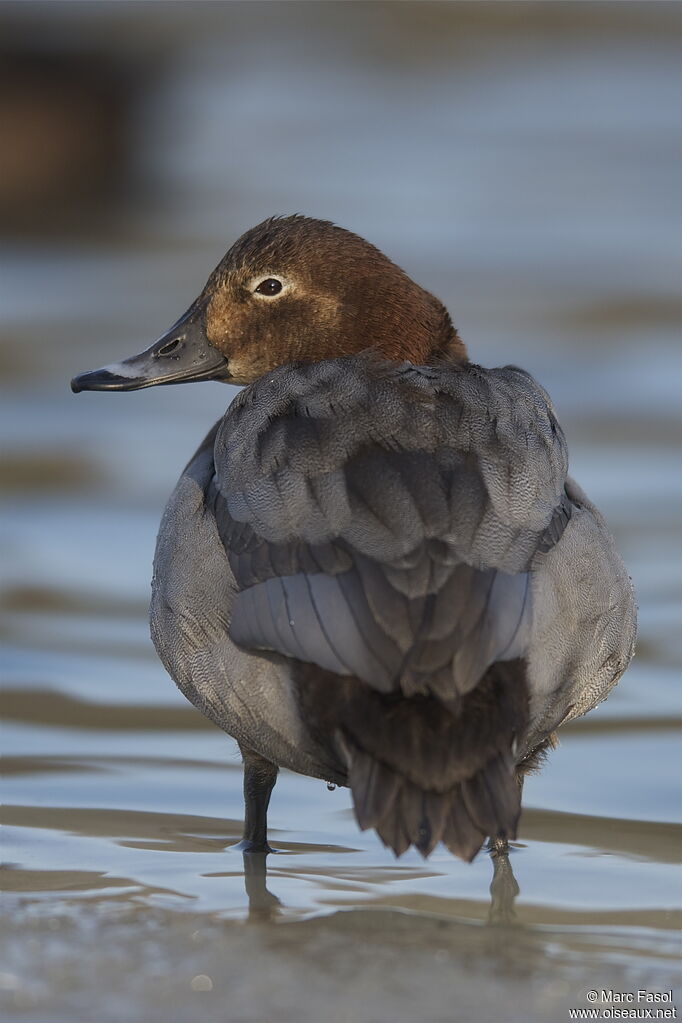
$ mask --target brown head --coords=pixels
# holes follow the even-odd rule
[[[373,350],[383,358],[423,365],[446,357],[466,361],[466,353],[443,304],[413,281],[374,246],[358,236],[328,222],[299,216],[269,219],[246,233],[236,242],[210,276],[200,296],[174,326],[143,354],[73,379],[73,390],[122,390],[200,379],[217,379],[245,385],[283,364],[310,362]]]

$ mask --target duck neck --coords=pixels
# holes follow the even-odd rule
[[[434,318],[435,322],[425,364],[441,361],[445,359],[463,363],[468,362],[468,354],[464,344],[452,322],[449,312],[442,303],[433,296],[429,296],[434,302]]]
[[[426,365],[446,360],[468,362],[466,349],[453,324],[447,309],[437,298],[410,281],[411,293],[401,295],[401,300],[395,301],[390,309],[382,308],[380,322],[366,325],[365,336],[372,336],[375,342],[373,347],[385,357],[393,361],[409,361],[416,365]]]

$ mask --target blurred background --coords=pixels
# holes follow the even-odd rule
[[[98,1020],[186,1020],[191,1012],[228,1020],[564,1020],[568,1007],[584,1007],[587,988],[671,987],[679,900],[679,677],[682,666],[682,402],[680,173],[682,164],[682,6],[674,3],[511,3],[3,3],[0,7],[0,382],[2,533],[2,654],[7,944],[0,981],[9,1019],[92,1019],[95,997]],[[470,867],[439,851],[425,864],[413,853],[396,862],[372,834],[357,833],[346,791],[285,773],[275,789],[270,818],[279,856],[270,858],[268,881],[245,877],[240,855],[228,849],[241,836],[241,769],[235,744],[203,720],[175,690],[151,649],[146,618],[154,540],[163,505],[184,463],[236,391],[216,383],[121,394],[70,394],[72,375],[142,350],[184,311],[224,252],[242,232],[269,215],[293,212],[328,218],[367,237],[446,303],[474,361],[489,365],[517,362],[549,389],[570,443],[572,472],[607,516],[637,587],[641,617],[637,659],[605,707],[562,731],[562,745],[526,788],[521,834],[511,861],[520,888],[513,941],[489,926],[491,864],[484,854]]]

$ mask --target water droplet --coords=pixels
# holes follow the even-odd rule
[[[194,991],[213,991],[213,983],[211,978],[207,975],[197,975],[191,979],[191,989]]]
[[[332,792],[335,791],[336,787],[337,787],[335,783],[331,782],[327,782],[327,787],[328,791]]]

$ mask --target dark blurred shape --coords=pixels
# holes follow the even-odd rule
[[[0,55],[0,232],[14,234],[68,233],[101,226],[101,219],[131,186],[132,115],[139,82],[126,61],[98,52],[42,51],[36,48],[15,48]]]

